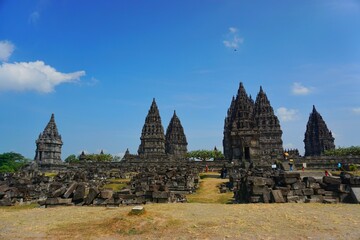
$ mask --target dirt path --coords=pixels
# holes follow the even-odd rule
[[[187,196],[188,202],[193,203],[228,203],[232,201],[233,192],[232,194],[231,192],[225,193],[220,193],[219,188],[220,184],[223,183],[228,182],[228,179],[221,179],[219,174],[215,172],[208,172],[210,173],[205,173],[201,175],[202,179],[200,181],[200,188],[193,194]]]

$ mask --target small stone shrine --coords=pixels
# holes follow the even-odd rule
[[[187,150],[187,142],[183,127],[182,126],[180,120],[177,116],[175,110],[172,118],[167,128],[165,139],[165,149],[167,154],[179,159],[184,159],[186,158]]]
[[[325,122],[320,114],[319,114],[316,109],[313,105],[313,109],[309,117],[306,129],[304,142],[305,144],[305,156],[318,156],[323,154],[325,150],[335,149],[334,138],[331,131],[329,131]]]
[[[55,122],[54,114],[52,114],[49,122],[42,133],[41,133],[36,141],[36,152],[34,160],[39,164],[62,164],[61,157],[61,150],[63,143]]]

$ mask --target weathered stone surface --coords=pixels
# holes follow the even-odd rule
[[[142,206],[136,206],[132,208],[131,213],[132,214],[136,215],[140,215],[145,213],[145,208]]]
[[[109,189],[103,189],[105,190],[101,190],[100,197],[105,199],[109,199],[112,198],[113,194],[113,190]]]
[[[324,176],[323,179],[323,183],[328,184],[341,184],[341,179],[336,177]]]
[[[256,186],[265,186],[266,184],[266,178],[258,177],[254,177],[253,180],[253,185]]]
[[[167,192],[163,191],[165,192],[159,191],[155,192],[153,192],[152,195],[153,198],[161,198],[165,199],[169,198],[169,192]]]
[[[223,145],[225,158],[230,161],[246,159],[247,160],[252,159],[253,155],[260,156],[260,159],[253,159],[255,165],[260,163],[264,159],[270,161],[271,155],[281,155],[283,151],[281,138],[282,134],[278,118],[276,117],[268,99],[261,86],[255,102],[248,96],[242,83],[240,83],[239,89],[236,98],[233,97],[225,119]]]
[[[289,196],[288,195],[287,200],[289,203],[294,203],[299,201],[300,200],[299,196]]]
[[[331,131],[329,131],[325,122],[322,117],[317,111],[314,106],[311,114],[310,114],[306,129],[304,142],[305,144],[305,156],[318,156],[322,154],[326,150],[335,149],[334,138],[332,135]]]
[[[54,197],[54,198],[62,196],[66,191],[66,187],[64,186],[52,192],[52,197]]]
[[[295,178],[287,177],[284,179],[285,183],[286,184],[290,184],[288,185],[296,183],[298,180],[298,178]]]
[[[85,205],[90,205],[97,196],[99,195],[100,191],[96,188],[93,187],[89,189],[89,192],[85,200]]]
[[[184,130],[178,117],[177,116],[175,110],[173,116],[170,121],[169,125],[168,125],[165,137],[165,149],[166,153],[176,159],[185,159],[187,151],[187,142],[186,137],[184,133]]]
[[[85,195],[85,185],[83,183],[79,183],[74,193],[73,200],[74,201],[82,201],[84,199]]]
[[[71,183],[66,191],[63,196],[65,197],[63,198],[69,198],[72,193],[74,192],[77,187],[78,183],[74,182],[72,183]]]
[[[153,157],[165,157],[165,137],[160,115],[155,99],[153,101],[146,117],[144,126],[143,127],[141,137],[141,143],[139,147],[138,152],[139,156],[147,159]]]
[[[45,202],[46,205],[58,205],[59,203],[58,198],[47,198]]]
[[[278,203],[285,203],[285,200],[284,200],[282,192],[279,190],[271,190],[271,195],[273,202]]]
[[[10,198],[4,198],[0,200],[0,206],[12,206],[12,203]]]
[[[37,147],[36,150],[36,154],[34,159],[37,163],[42,164],[62,164],[61,157],[61,148],[63,144],[62,139],[61,141],[61,136],[58,132],[54,117],[54,114],[52,114],[51,118],[44,130],[39,136],[38,140],[36,142]]]
[[[360,187],[351,187],[351,194],[353,198],[355,203],[360,203]]]
[[[263,186],[253,186],[252,189],[252,194],[257,195],[263,195],[263,193],[267,191],[267,187]]]
[[[72,199],[68,198],[57,198],[58,202],[58,204],[63,205],[72,205]]]
[[[284,178],[293,178],[300,179],[300,173],[296,172],[286,172],[283,174]]]
[[[314,190],[310,188],[304,188],[306,189],[302,189],[302,191],[305,196],[309,196],[314,195]]]

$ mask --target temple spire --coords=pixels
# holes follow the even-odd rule
[[[172,156],[173,158],[178,159],[183,159],[186,157],[187,149],[187,142],[183,127],[182,126],[180,120],[176,114],[175,110],[172,118],[173,119],[171,119],[166,131],[165,140],[166,138],[165,145],[166,153]]]
[[[154,97],[147,115],[145,121],[142,131],[141,138],[141,143],[139,147],[138,152],[141,157],[156,156],[165,155],[165,138],[163,126],[162,126],[160,114]]]
[[[306,129],[304,141],[305,147],[305,156],[317,156],[323,154],[325,150],[335,149],[334,139],[335,140],[322,117],[317,111],[314,104],[312,111],[310,114]]]
[[[36,147],[37,145],[36,152],[34,160],[40,163],[45,164],[43,163],[50,164],[61,164],[61,148],[63,144],[62,140],[57,128],[55,120],[54,114],[52,113],[51,117],[43,132],[41,133],[36,141]]]

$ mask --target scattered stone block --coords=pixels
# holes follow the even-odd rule
[[[70,196],[75,190],[76,189],[78,184],[76,182],[72,182],[74,183],[71,183],[66,191],[63,196],[65,197],[63,198],[69,198]]]
[[[75,193],[74,191],[73,201],[75,202],[82,201],[84,199],[85,195],[85,184],[81,183],[76,187]]]
[[[276,203],[285,203],[285,201],[283,197],[283,195],[281,191],[282,190],[271,190],[272,201]]]
[[[169,192],[162,191],[164,192],[159,191],[157,192],[153,192],[152,195],[153,198],[168,199],[169,197]]]
[[[324,176],[323,179],[323,183],[328,184],[341,184],[341,179],[339,178],[328,176]]]
[[[58,205],[59,203],[58,198],[47,198],[45,202],[45,205]]]
[[[254,177],[253,180],[253,185],[256,186],[265,186],[266,184],[266,179],[261,177]]]
[[[52,197],[56,198],[62,196],[66,191],[66,187],[64,186],[52,192]]]
[[[145,213],[145,208],[142,206],[136,206],[132,208],[130,214],[131,215],[141,215]]]
[[[0,206],[12,206],[12,203],[10,198],[4,198],[0,200]]]
[[[300,200],[299,196],[289,196],[288,195],[287,200],[289,203],[294,203],[299,201]]]
[[[314,195],[314,190],[310,188],[304,188],[306,189],[302,189],[302,191],[305,196],[309,196]]]
[[[113,190],[109,189],[105,189],[101,191],[100,194],[101,198],[108,199],[112,198],[113,194]]]
[[[360,187],[352,187],[350,188],[351,196],[352,196],[355,203],[360,203]]]
[[[97,196],[99,195],[100,191],[96,188],[93,187],[89,189],[89,192],[85,200],[85,205],[90,205]]]

